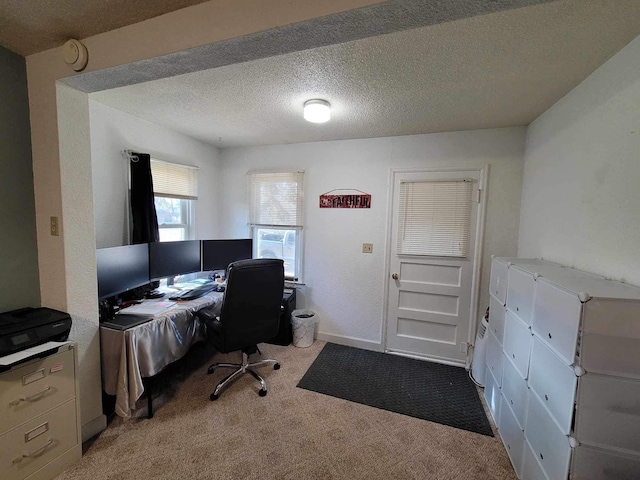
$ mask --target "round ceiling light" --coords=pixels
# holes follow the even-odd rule
[[[330,105],[327,101],[319,99],[314,99],[304,102],[304,119],[310,122],[317,123],[324,123],[330,120]]]

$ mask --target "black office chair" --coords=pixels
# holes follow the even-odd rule
[[[207,338],[218,351],[225,353],[242,350],[242,364],[220,363],[211,365],[208,370],[209,375],[219,366],[237,369],[219,382],[209,399],[216,400],[224,389],[242,375],[248,373],[261,383],[260,396],[267,395],[267,384],[252,368],[264,365],[274,365],[275,370],[280,368],[279,361],[272,359],[264,359],[254,363],[249,363],[249,356],[259,351],[257,344],[273,338],[278,332],[282,303],[284,284],[284,270],[283,261],[279,259],[255,259],[232,262],[228,267],[226,288],[219,318],[209,309],[200,310],[196,314],[204,324]]]

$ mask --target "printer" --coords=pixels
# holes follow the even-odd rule
[[[13,353],[50,341],[64,341],[68,338],[72,323],[70,314],[44,307],[33,308],[29,307],[0,314],[0,357]]]

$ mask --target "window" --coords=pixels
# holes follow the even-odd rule
[[[460,181],[428,181],[402,182],[400,186],[400,197],[398,243],[397,248],[398,254],[458,257],[468,257],[473,182],[468,180]]]
[[[303,172],[269,173],[259,173],[249,172],[249,222],[252,232],[254,247],[254,257],[259,258],[279,258],[284,260],[285,277],[290,280],[299,280],[301,276],[301,254],[303,217]]]
[[[160,241],[175,241],[193,239],[195,235],[194,228],[194,200],[197,200],[197,167],[185,166],[152,159],[151,164],[155,204],[159,227]]]

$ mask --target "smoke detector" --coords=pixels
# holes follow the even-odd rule
[[[80,71],[84,69],[88,62],[88,52],[86,46],[79,41],[74,39],[66,41],[62,48],[62,55],[65,62],[67,64],[75,71]]]

